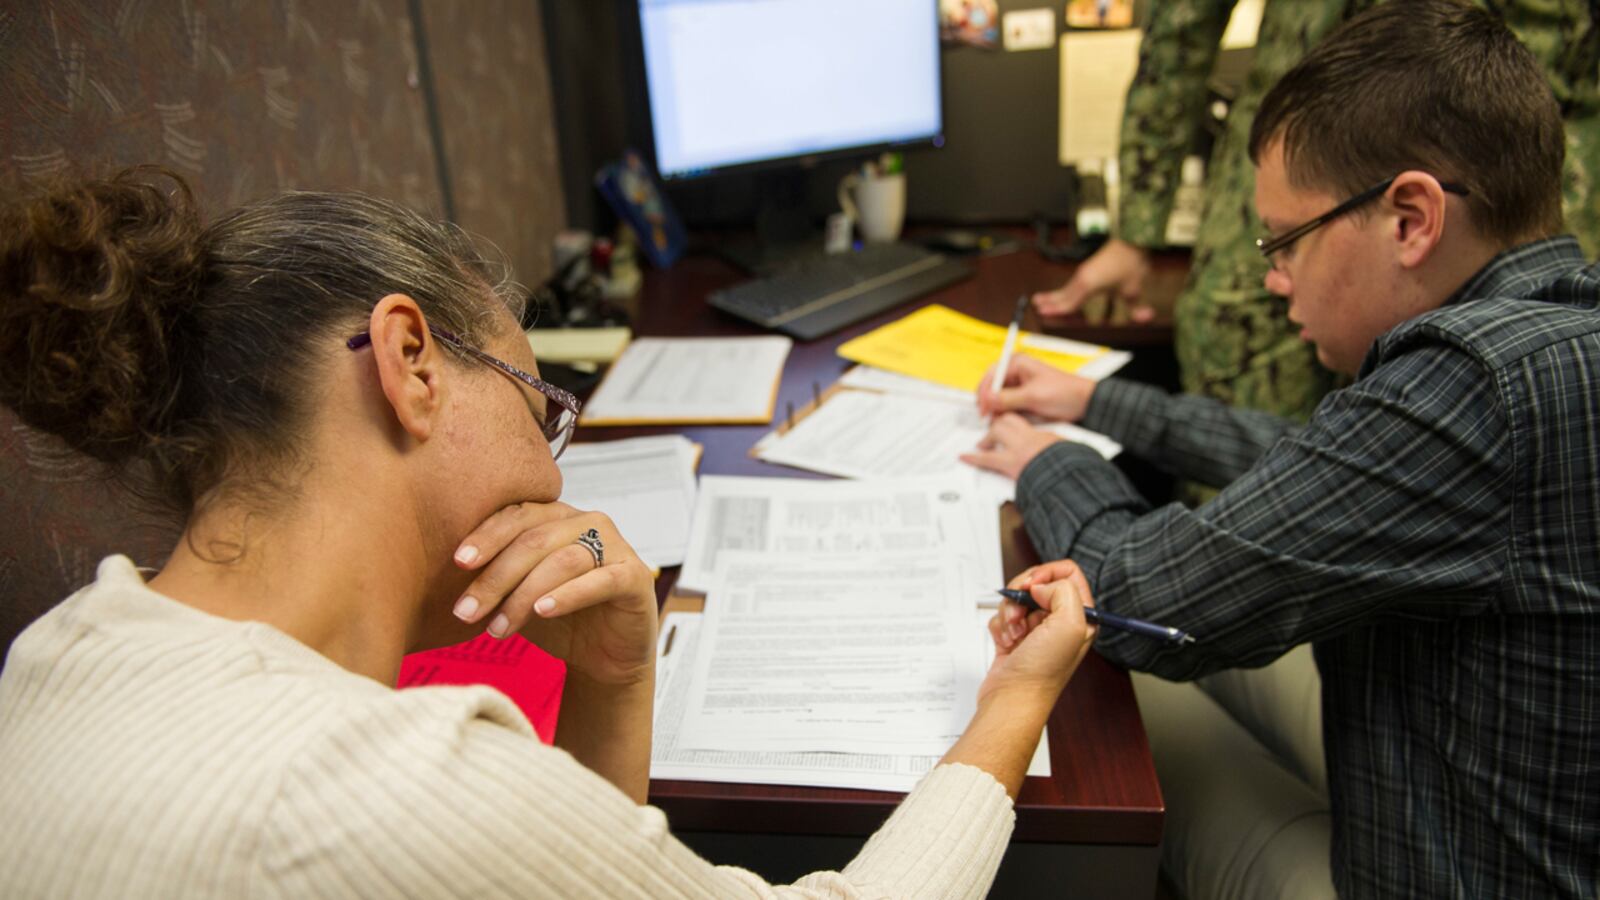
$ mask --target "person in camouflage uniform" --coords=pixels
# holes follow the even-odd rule
[[[1265,233],[1253,210],[1254,174],[1246,149],[1250,126],[1262,97],[1311,46],[1376,0],[1267,0],[1251,68],[1209,159],[1206,200],[1187,284],[1175,307],[1175,347],[1184,391],[1304,420],[1335,382],[1286,317],[1285,305],[1262,286],[1267,267],[1254,242]],[[1041,314],[1074,312],[1087,296],[1112,288],[1135,300],[1148,267],[1147,248],[1162,246],[1184,155],[1194,146],[1211,73],[1235,0],[1157,0],[1152,4],[1138,70],[1127,96],[1119,160],[1122,188],[1118,237],[1084,263],[1064,287],[1033,298]],[[1483,0],[1535,54],[1545,68],[1567,124],[1565,200],[1568,227],[1592,259],[1600,248],[1600,75],[1600,0]]]

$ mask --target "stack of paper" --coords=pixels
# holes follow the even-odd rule
[[[936,765],[943,752],[919,754],[817,752],[785,748],[774,750],[703,750],[690,748],[679,738],[693,690],[692,681],[699,665],[703,615],[696,613],[673,613],[664,620],[660,637],[651,775],[655,779],[832,787],[909,792],[919,779]],[[972,640],[981,668],[968,675],[959,676],[964,683],[980,680],[993,658],[993,646],[985,625],[991,611],[976,613],[963,639]],[[1049,777],[1048,735],[1042,735],[1027,775]]]
[[[786,751],[939,755],[955,741],[972,716],[983,667],[972,635],[973,603],[963,592],[960,560],[931,554],[783,554],[724,552],[718,582],[708,595],[700,645],[678,742],[685,749],[779,752]]]
[[[696,424],[763,424],[771,421],[779,381],[792,341],[781,335],[743,338],[640,338],[633,341],[612,366],[584,408],[580,422],[589,425]]]
[[[562,502],[580,509],[601,511],[607,513],[643,562],[655,569],[683,563],[696,496],[695,470],[700,447],[679,434],[604,442],[572,444],[557,462],[563,476]]]
[[[531,329],[526,331],[527,340],[540,363],[595,364],[610,362],[618,357],[631,339],[631,330],[626,327],[606,327],[602,328],[565,328]]]

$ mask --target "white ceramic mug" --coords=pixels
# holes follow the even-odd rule
[[[841,180],[838,189],[838,199],[841,207],[858,225],[863,239],[868,242],[892,242],[899,237],[904,219],[906,204],[906,185],[904,172],[870,177],[854,172]]]

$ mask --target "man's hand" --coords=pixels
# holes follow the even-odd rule
[[[1079,265],[1065,285],[1055,290],[1034,294],[1032,299],[1036,310],[1043,316],[1060,316],[1078,312],[1089,297],[1114,289],[1119,297],[1129,301],[1137,301],[1141,295],[1144,281],[1151,269],[1148,250],[1118,239],[1112,239]],[[1135,321],[1140,320],[1137,311],[1148,307],[1136,307]]]
[[[996,419],[988,432],[975,450],[961,455],[960,459],[968,464],[999,473],[1015,480],[1031,460],[1053,443],[1063,440],[1060,436],[1035,428],[1019,415],[1007,413]]]
[[[1029,414],[1056,421],[1075,422],[1084,416],[1095,385],[1094,381],[1064,372],[1027,355],[1013,355],[997,398],[989,385],[995,374],[993,366],[984,376],[977,394],[978,409],[982,415],[991,416],[1006,412]]]

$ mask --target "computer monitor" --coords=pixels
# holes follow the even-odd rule
[[[656,170],[666,180],[693,178],[736,169],[811,161],[832,156],[865,155],[884,149],[943,142],[937,4],[929,0],[638,0]]]

